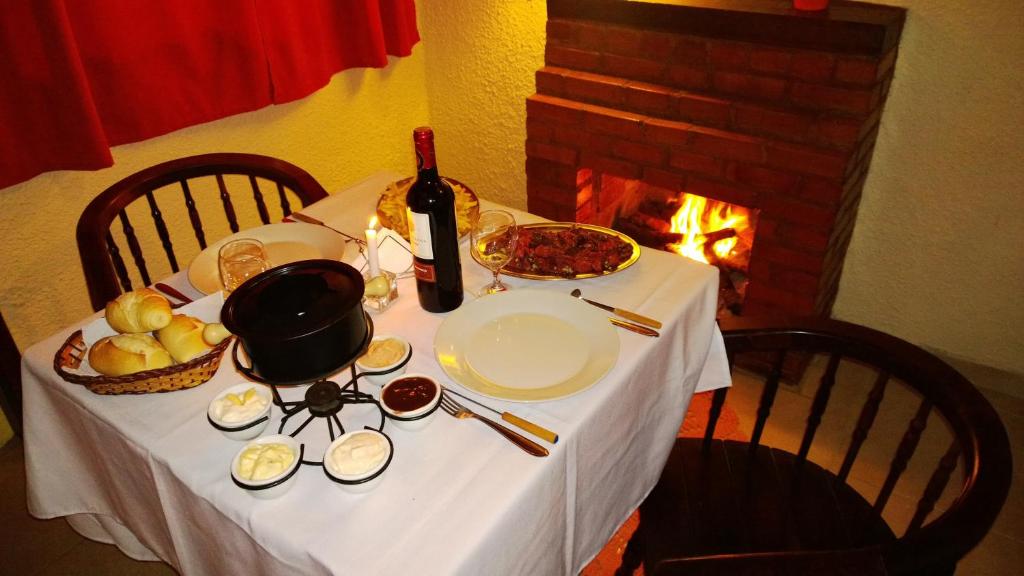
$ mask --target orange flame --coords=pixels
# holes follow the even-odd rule
[[[741,209],[736,209],[728,203],[713,201],[708,209],[708,198],[684,193],[682,206],[671,219],[671,232],[684,235],[680,243],[670,245],[671,249],[682,255],[701,262],[709,263],[705,253],[706,234],[728,228],[734,228],[737,232],[749,226],[748,219]],[[719,259],[727,259],[737,244],[739,238],[735,235],[715,242],[711,248]]]

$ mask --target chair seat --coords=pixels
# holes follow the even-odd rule
[[[849,549],[888,543],[895,540],[895,534],[863,497],[826,470],[806,460],[799,466],[795,454],[761,445],[752,455],[746,442],[714,440],[708,453],[701,450],[702,439],[681,438],[676,441],[660,481],[640,508],[640,525],[644,532],[644,562],[646,573],[653,574],[657,559],[747,553]]]

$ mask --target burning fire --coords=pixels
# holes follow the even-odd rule
[[[679,254],[704,263],[710,263],[707,252],[711,252],[719,260],[727,260],[737,245],[739,232],[750,226],[746,211],[724,202],[710,201],[704,197],[684,193],[682,206],[671,219],[671,233],[683,234],[680,243],[670,244],[670,248]],[[711,246],[705,246],[710,240]]]

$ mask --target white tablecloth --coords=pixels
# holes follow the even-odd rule
[[[395,457],[379,488],[362,496],[342,492],[316,467],[304,465],[292,490],[277,500],[258,500],[235,486],[228,477],[229,461],[243,444],[226,439],[206,421],[206,406],[220,390],[242,381],[226,358],[213,380],[190,390],[136,396],[99,396],[57,377],[52,367],[53,354],[76,325],[29,348],[23,356],[24,424],[29,509],[37,518],[69,517],[76,528],[92,538],[115,542],[132,557],[164,560],[185,574],[572,574],[583,568],[655,484],[693,392],[728,385],[727,363],[715,321],[718,273],[714,268],[659,251],[644,249],[638,262],[620,273],[597,279],[569,282],[508,281],[512,286],[564,291],[579,287],[592,298],[661,319],[665,324],[658,339],[619,330],[620,356],[612,371],[588,391],[564,399],[528,405],[484,400],[496,409],[506,409],[558,432],[560,439],[547,458],[532,458],[478,422],[456,420],[440,413],[426,429],[412,433],[385,426],[395,445]],[[433,335],[444,318],[419,309],[412,278],[400,281],[400,298],[392,309],[373,317],[376,333],[399,333],[410,340],[415,351],[408,370],[429,374],[454,387],[433,358]],[[374,200],[394,174],[378,174],[305,210],[333,226],[357,234],[372,213]],[[328,439],[321,420],[300,433],[310,459],[319,460]],[[482,286],[490,275],[470,259],[462,247],[466,289]],[[278,410],[265,434],[277,431]],[[188,289],[182,273],[170,280]]]

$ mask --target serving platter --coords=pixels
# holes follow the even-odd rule
[[[243,238],[253,238],[259,240],[264,244],[271,266],[278,266],[298,261],[322,258],[341,261],[345,256],[347,245],[344,237],[326,227],[297,222],[271,224],[244,230],[222,239],[210,245],[192,260],[188,269],[188,279],[192,286],[204,294],[211,294],[220,290],[221,286],[218,266],[218,253],[221,246],[232,240]]]
[[[410,177],[392,183],[387,186],[378,201],[376,211],[379,222],[383,227],[392,229],[409,242],[409,234],[406,216],[406,195],[416,178]],[[464,238],[469,232],[480,210],[478,197],[469,187],[454,179],[442,176],[443,180],[449,184],[455,194],[456,214],[459,237]]]
[[[511,262],[502,269],[502,275],[538,280],[586,279],[620,272],[633,264],[639,259],[641,250],[637,242],[621,232],[600,226],[568,222],[519,225],[519,240]],[[548,246],[531,248],[529,244],[531,236],[536,238],[546,236],[554,243]],[[598,249],[597,243],[607,248]]]
[[[524,289],[490,295],[463,305],[446,318],[439,328],[434,341],[435,358],[451,379],[469,389],[491,398],[521,402],[537,402],[563,398],[582,392],[600,381],[616,363],[619,351],[619,340],[615,329],[601,312],[569,295],[552,291]]]

